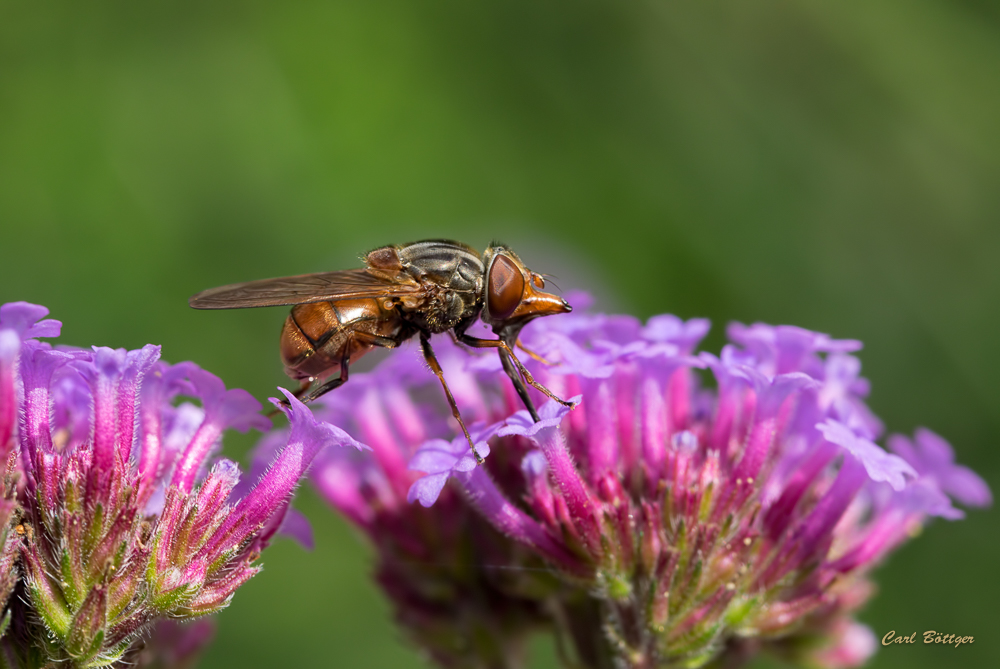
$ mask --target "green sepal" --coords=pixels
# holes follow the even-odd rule
[[[192,600],[198,593],[200,589],[200,585],[188,585],[181,586],[155,596],[151,600],[151,606],[157,611],[166,613],[174,610],[184,605]]]
[[[729,605],[723,615],[723,618],[727,626],[735,630],[739,630],[741,626],[746,620],[748,616],[760,607],[760,601],[759,597],[736,597]]]
[[[50,600],[46,598],[43,589],[33,582],[29,582],[27,589],[33,605],[46,627],[60,639],[65,639],[69,633],[72,620],[72,616],[64,600],[60,602],[56,599],[62,599],[60,594]]]
[[[64,595],[70,607],[75,609],[82,605],[83,601],[83,593],[79,585],[76,580],[72,562],[72,557],[69,551],[64,547],[61,553],[60,575],[61,579],[60,585]]]
[[[89,556],[97,545],[99,543],[103,529],[104,515],[104,507],[102,503],[97,503],[95,507],[94,513],[83,539],[83,545],[82,549],[83,556]]]
[[[627,576],[619,574],[610,574],[606,580],[608,596],[617,601],[626,601],[632,596],[633,590],[631,582]]]
[[[73,481],[71,477],[67,477],[64,488],[64,507],[68,516],[76,515],[82,511],[79,486]]]
[[[713,506],[714,496],[715,482],[711,480],[708,484],[702,496],[701,502],[698,515],[699,521],[703,523],[707,521]]]
[[[127,651],[132,647],[134,639],[130,639],[128,642],[120,643],[117,647],[110,649],[106,649],[97,656],[93,658],[85,665],[86,669],[95,669],[109,667],[118,667],[120,661]]]
[[[213,575],[224,566],[238,553],[240,546],[238,546],[222,553],[218,558],[208,565],[206,572],[206,577]]]
[[[91,661],[100,656],[105,633],[102,628],[91,641],[87,648],[75,654],[71,653],[76,661],[86,667],[97,666],[108,666],[108,664],[92,664]]]

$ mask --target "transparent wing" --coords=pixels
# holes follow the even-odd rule
[[[388,275],[381,271],[378,276],[366,269],[356,269],[261,280],[229,285],[205,290],[189,298],[189,306],[198,309],[229,309],[289,305],[349,299],[400,296],[411,296],[423,292],[424,288],[407,274],[400,272],[395,275]]]

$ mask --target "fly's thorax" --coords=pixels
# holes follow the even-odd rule
[[[405,319],[419,329],[434,333],[444,332],[478,312],[482,292],[484,267],[480,256],[476,250],[462,243],[448,240],[425,240],[395,247],[400,264],[404,271],[422,284],[424,292],[419,299],[405,298],[398,300]]]
[[[444,240],[427,240],[398,247],[398,256],[403,268],[415,278],[425,283],[429,282],[451,290],[477,292],[482,285],[484,270],[484,266],[479,253],[470,247],[459,242]]]
[[[435,334],[452,329],[461,322],[478,315],[480,306],[475,294],[470,291],[458,291],[431,285],[420,303],[409,308],[403,307],[404,319],[420,330]]]

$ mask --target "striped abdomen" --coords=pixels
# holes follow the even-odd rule
[[[345,353],[352,363],[373,348],[371,344],[356,337],[355,332],[396,338],[404,324],[395,308],[385,309],[379,299],[356,299],[295,305],[283,327],[280,340],[281,355],[286,374],[294,379],[312,379],[339,372]]]

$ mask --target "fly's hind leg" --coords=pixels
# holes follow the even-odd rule
[[[347,382],[349,375],[349,368],[350,358],[349,354],[350,346],[348,343],[344,348],[340,363],[340,376],[329,379],[300,398],[303,403],[308,403],[337,388]]]
[[[484,461],[476,449],[470,434],[463,421],[456,402],[445,380],[443,371],[431,347],[429,339],[429,334],[425,332],[421,332],[420,340],[423,354],[425,359],[434,373],[438,378],[443,388],[452,411],[452,414],[459,424],[469,444],[477,463],[481,465]]]
[[[351,334],[351,339],[345,343],[340,362],[340,372],[339,376],[331,378],[307,393],[311,384],[311,380],[306,383],[293,395],[304,403],[311,402],[346,383],[349,377],[350,353],[352,343],[359,342],[373,347],[396,348],[403,340],[354,330]],[[281,400],[282,405],[289,406],[287,400]]]
[[[306,379],[303,379],[298,389],[292,393],[292,396],[301,401],[303,396],[307,393],[315,381],[315,377],[310,377]],[[281,413],[280,409],[276,407],[266,414],[266,417],[272,418]],[[288,400],[283,398],[279,401],[282,406],[289,406]]]
[[[302,397],[307,394],[307,393],[314,383],[317,377],[310,377],[306,379],[303,379],[298,390],[293,393],[293,396],[301,401]]]

